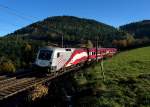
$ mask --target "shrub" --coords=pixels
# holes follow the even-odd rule
[[[27,96],[27,100],[32,101],[34,101],[40,98],[42,98],[42,97],[47,95],[48,93],[48,88],[45,86],[41,85],[37,85],[38,86],[35,86],[34,90],[30,91],[32,92],[29,92],[28,98]]]
[[[2,61],[0,64],[0,71],[3,73],[13,73],[17,70],[16,69],[14,65],[11,60],[5,60],[7,61]]]

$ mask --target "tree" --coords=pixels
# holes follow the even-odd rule
[[[132,35],[128,34],[127,35],[127,44],[128,46],[132,45],[135,41],[134,37]]]
[[[89,39],[86,44],[86,47],[89,48],[93,48],[93,44]]]
[[[21,57],[22,61],[24,67],[25,65],[25,67],[29,65],[32,61],[33,57],[33,52],[32,47],[29,43],[25,43],[22,49],[22,59]]]
[[[117,46],[118,45],[118,41],[116,39],[112,41],[112,45]]]
[[[125,39],[123,40],[121,40],[121,44],[123,47],[127,47],[127,40]]]

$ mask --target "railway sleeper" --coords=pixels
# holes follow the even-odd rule
[[[12,81],[16,79],[16,77],[12,77],[14,78],[10,78],[3,80],[0,81],[0,84],[2,84]]]
[[[15,83],[11,85],[9,84],[6,85],[10,85],[5,87],[0,88],[0,91],[3,90],[7,89],[11,87],[16,86],[22,83],[29,81],[29,79],[24,78],[24,79],[16,81],[17,82],[13,82]],[[30,79],[31,81],[31,78]],[[32,77],[32,79],[33,79],[33,78]]]
[[[0,92],[0,96],[4,96],[3,97],[7,95],[6,93]]]
[[[12,91],[6,90],[5,89],[2,93],[8,94],[12,93]]]
[[[7,83],[0,84],[0,88],[1,86],[2,88],[1,87],[0,90],[5,87],[9,87],[7,86],[14,84],[12,83],[16,82],[16,80],[12,81],[11,81]]]
[[[10,89],[15,91],[21,88],[22,89],[28,86],[33,85],[31,82],[26,82],[26,83],[19,85],[15,87],[10,88]],[[9,89],[8,88],[8,90],[9,90]]]
[[[13,93],[17,93],[21,91],[19,90],[26,89],[26,87],[18,87],[16,88],[17,87],[10,89],[12,90],[7,90],[11,92],[7,94],[7,96],[13,94]]]

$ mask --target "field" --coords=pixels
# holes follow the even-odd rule
[[[109,72],[114,73],[119,75],[128,76],[136,76],[147,73],[150,73],[150,47],[144,47],[146,48],[141,48],[129,51],[123,52],[119,54],[111,59],[104,62],[105,72]]]
[[[76,81],[76,82],[80,88],[77,90],[86,90],[90,88],[92,90],[90,94],[84,96],[77,99],[77,105],[79,106],[106,107],[150,107],[150,47],[143,47],[145,48],[141,48],[123,52],[119,53],[115,56],[113,58],[109,59],[103,61],[103,68],[104,74],[102,71],[100,65],[102,64],[97,64],[84,70],[84,74],[78,74],[74,77]]]

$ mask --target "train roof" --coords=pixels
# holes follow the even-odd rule
[[[66,48],[56,47],[47,46],[40,48],[40,50],[44,49],[42,50],[47,50],[60,51],[72,51],[76,49],[86,49],[84,48]],[[98,48],[98,50],[116,50],[116,48]],[[89,48],[89,50],[92,50],[90,51],[95,50],[96,50],[96,48]]]
[[[76,48],[66,48],[54,47],[47,46],[45,47],[40,48],[40,50],[47,50],[60,51],[72,51]]]

